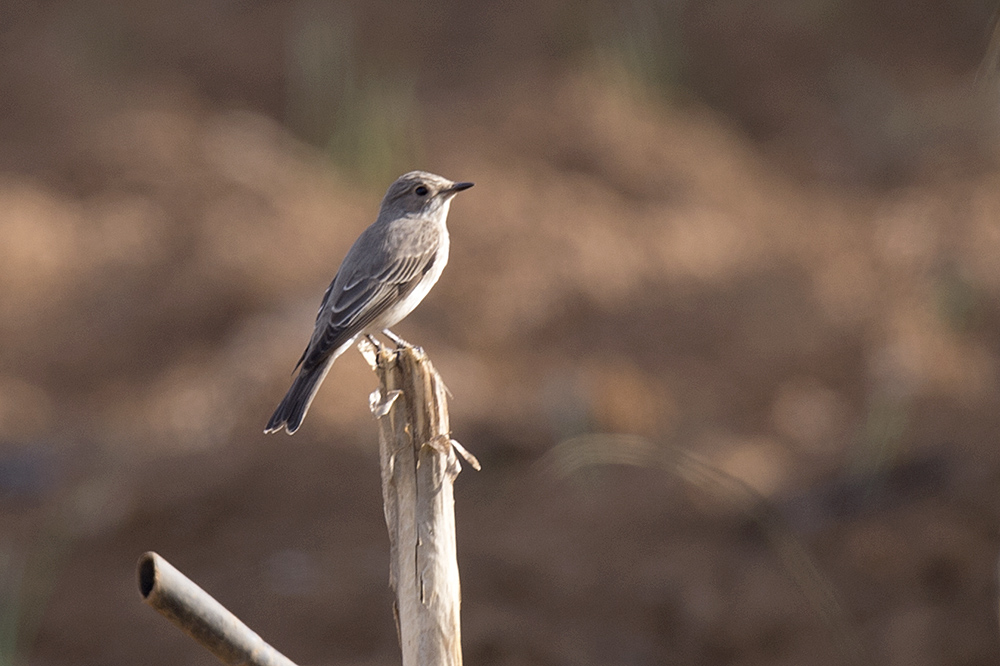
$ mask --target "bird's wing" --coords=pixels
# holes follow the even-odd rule
[[[327,290],[317,316],[316,327],[310,342],[296,366],[312,367],[322,362],[335,349],[361,332],[389,308],[410,293],[420,281],[424,274],[432,268],[437,254],[437,247],[432,247],[423,252],[397,258],[378,273],[373,275],[362,267],[342,277],[338,274]]]

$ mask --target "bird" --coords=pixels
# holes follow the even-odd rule
[[[457,194],[473,186],[473,182],[456,182],[425,171],[411,171],[399,177],[386,191],[376,221],[365,229],[349,249],[321,302],[312,335],[292,373],[298,371],[291,386],[266,425],[264,433],[273,433],[284,429],[290,435],[298,430],[319,388],[335,360],[361,336],[381,332],[398,345],[405,343],[389,329],[407,316],[427,295],[439,278],[448,260],[450,241],[446,221],[452,199]]]

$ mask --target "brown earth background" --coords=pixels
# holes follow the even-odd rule
[[[428,3],[204,0],[6,1],[0,9],[0,665],[213,664],[213,658],[141,603],[135,580],[138,555],[155,549],[300,664],[394,664],[399,660],[391,611],[374,425],[366,405],[375,377],[353,350],[336,363],[300,433],[291,438],[261,432],[307,339],[318,301],[352,239],[373,219],[384,188],[400,173],[418,167],[478,184],[452,205],[452,261],[431,296],[397,331],[425,348],[451,388],[453,434],[484,463],[460,475],[456,494],[467,664],[986,665],[999,660],[996,573],[1000,518],[1000,175],[996,70],[987,54],[996,3],[970,0],[673,0]],[[569,465],[585,449],[612,458],[626,450],[635,435],[677,461],[660,468]]]

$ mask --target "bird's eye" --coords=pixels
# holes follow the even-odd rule
[[[420,185],[414,191],[418,196],[422,197],[427,195],[429,191],[426,186]]]

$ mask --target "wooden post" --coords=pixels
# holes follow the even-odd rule
[[[371,409],[378,422],[384,512],[390,540],[390,584],[396,595],[394,608],[403,666],[460,666],[462,662],[460,631],[460,588],[456,546],[453,483],[461,469],[456,451],[478,470],[478,462],[450,437],[445,385],[422,349],[407,346],[377,351],[366,342],[361,349],[379,377],[380,387],[371,395]]]
[[[366,340],[358,345],[378,376],[381,387],[371,394],[371,409],[379,424],[380,458],[385,517],[390,539],[390,584],[396,595],[394,610],[403,666],[461,666],[460,591],[456,544],[453,484],[461,469],[458,454],[478,471],[480,463],[450,436],[445,385],[422,349],[406,345],[394,350],[376,349]],[[227,664],[255,666],[295,666],[292,662],[268,645],[227,610],[157,554],[144,553],[138,567],[140,592],[146,601]]]

